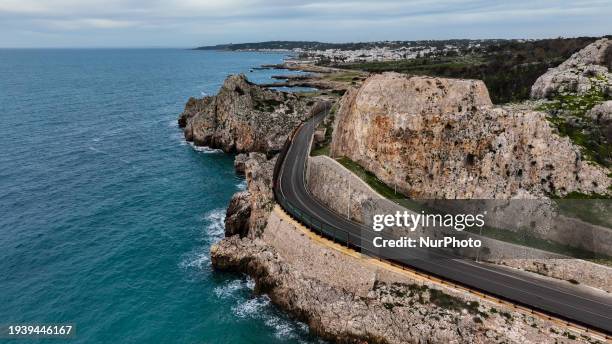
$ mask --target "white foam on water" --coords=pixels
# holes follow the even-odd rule
[[[195,150],[199,152],[207,154],[221,153],[224,152],[220,149],[215,149],[205,146],[198,146],[194,144],[192,143],[194,142],[188,142],[189,145]]]
[[[258,318],[262,313],[262,311],[270,305],[270,300],[268,296],[263,295],[248,300],[233,307],[232,308],[233,313],[238,317],[243,318]]]
[[[205,235],[209,242],[215,242],[220,240],[224,235],[225,208],[217,208],[205,213],[202,218],[204,224],[203,229],[203,235]],[[179,264],[180,267],[184,269],[196,269],[201,270],[210,266],[210,248],[208,244],[187,255]]]
[[[242,291],[247,289],[247,284],[244,280],[238,279],[236,280],[229,281],[224,284],[220,286],[215,287],[213,291],[217,297],[225,299],[229,298],[236,297],[238,292]]]
[[[248,275],[246,282],[246,287],[252,291],[255,289],[255,280],[249,276]]]
[[[224,208],[218,208],[211,211],[204,215],[204,221],[205,223],[204,230],[208,237],[215,240],[219,240],[224,237],[225,220],[226,212]]]
[[[242,179],[237,185],[236,183],[236,187],[239,191],[243,191],[246,190],[247,186],[247,184],[246,179]]]
[[[277,316],[269,316],[264,320],[264,324],[269,327],[271,327],[274,331],[274,336],[279,339],[292,339],[296,337],[294,326],[291,321]]]
[[[179,263],[179,266],[184,269],[196,269],[200,270],[210,265],[210,259],[208,250],[205,250],[205,252],[196,252],[189,255]]]

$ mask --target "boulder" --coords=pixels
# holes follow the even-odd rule
[[[574,54],[567,60],[557,67],[549,69],[546,73],[538,78],[532,87],[531,92],[531,98],[550,98],[561,93],[575,93],[579,95],[586,94],[594,87],[599,87],[603,88],[604,92],[610,94],[612,91],[612,74],[609,72],[612,67],[612,41],[606,38],[602,38]]]

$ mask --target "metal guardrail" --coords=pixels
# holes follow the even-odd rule
[[[278,204],[294,219],[315,233],[326,238],[378,260],[386,262],[402,269],[406,269],[406,263],[390,258],[379,257],[379,252],[375,252],[367,249],[362,243],[362,238],[350,232],[327,224],[302,211],[291,203],[283,194],[279,184],[280,182],[279,178],[283,165],[284,161],[296,134],[302,126],[299,126],[289,135],[280,152],[274,167],[273,176],[273,193]],[[441,276],[433,275],[426,271],[422,272],[418,269],[410,267],[408,270],[431,277],[432,276],[445,284],[449,284],[487,297],[497,299],[501,302],[507,303],[517,309],[524,308],[533,314],[541,314],[552,320],[551,316],[563,320],[564,324],[586,332],[599,334],[607,340],[611,338],[605,331],[600,332],[589,325],[533,306],[512,300],[500,295],[492,294],[485,290],[464,284],[458,281],[448,280]],[[321,111],[325,111],[328,107],[322,105],[316,104],[311,112],[311,117],[320,114]]]

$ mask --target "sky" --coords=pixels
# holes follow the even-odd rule
[[[552,37],[599,36],[612,33],[612,0],[585,0],[563,1],[537,0],[381,0],[377,1],[347,0],[320,1],[292,0],[82,0],[0,0],[0,47],[177,47],[186,48],[207,45],[275,40],[308,40],[328,42],[340,42],[466,38],[543,38]]]

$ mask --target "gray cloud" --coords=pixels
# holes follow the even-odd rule
[[[284,39],[300,40],[342,41],[465,38],[501,38],[599,35],[612,33],[609,17],[612,12],[612,2],[603,0],[559,1],[538,1],[526,0],[504,1],[480,0],[444,0],[435,2],[427,0],[398,1],[392,0],[373,1],[351,0],[322,1],[240,0],[207,1],[199,0],[177,0],[171,1],[149,0],[0,0],[0,46],[32,47],[41,46],[178,46],[187,47],[206,44]]]

